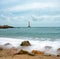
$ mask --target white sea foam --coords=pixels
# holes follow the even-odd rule
[[[45,46],[51,46],[53,48],[49,51],[46,52],[48,53],[57,55],[56,54],[58,53],[56,51],[59,47],[60,49],[60,41],[58,40],[59,41],[54,41],[44,40],[46,41],[34,40],[24,39],[20,39],[10,38],[6,38],[0,37],[0,45],[5,45],[3,44],[8,43],[12,44],[12,46],[16,47],[20,47],[22,49],[31,50],[29,51],[34,50],[46,51],[45,50]],[[31,44],[31,46],[27,47],[21,47],[20,45],[22,41],[24,41],[25,40],[29,40]]]

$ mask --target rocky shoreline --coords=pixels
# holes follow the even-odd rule
[[[12,28],[15,28],[13,26],[3,25],[1,27],[0,25],[0,29]]]
[[[3,44],[5,45],[0,45],[0,57],[3,56],[10,56],[17,55],[26,54],[32,56],[41,55],[52,56],[52,54],[47,53],[49,52],[52,47],[48,46],[45,46],[45,51],[34,50],[30,51],[30,52],[21,48],[19,48],[19,49],[12,46],[12,44],[8,43]],[[31,43],[28,41],[24,41],[22,42],[21,42],[20,46],[24,47],[31,46]],[[57,55],[54,56],[60,57],[60,48],[58,49],[57,50]],[[46,52],[47,50],[48,52]],[[9,47],[9,48],[8,49],[8,47]],[[8,54],[7,55],[7,53],[8,53]]]

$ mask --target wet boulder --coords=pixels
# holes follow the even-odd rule
[[[49,50],[53,47],[50,46],[45,46],[45,50]]]
[[[5,46],[10,45],[12,44],[9,43],[4,44]]]
[[[19,54],[27,54],[29,52],[24,50],[21,49],[21,50],[16,53]]]
[[[58,48],[57,51],[57,56],[60,56],[60,48]]]
[[[3,49],[3,46],[1,44],[0,46],[0,51],[4,50]]]
[[[19,50],[16,54],[16,55],[21,54],[27,54],[31,56],[35,56],[35,54],[27,51],[25,50],[21,50],[23,49]]]
[[[24,46],[31,46],[30,42],[28,41],[24,41],[19,45]]]
[[[50,56],[51,55],[51,51],[52,47],[50,46],[45,46],[44,49],[45,47],[44,54],[45,55]]]
[[[5,43],[4,46],[5,50],[6,48],[10,49],[8,48],[13,48],[13,45],[9,43]]]
[[[42,55],[44,55],[44,52],[36,50],[32,50],[32,53]]]
[[[36,56],[35,55],[34,53],[28,53],[28,55],[32,56]]]

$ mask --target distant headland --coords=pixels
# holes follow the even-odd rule
[[[12,26],[4,25],[0,25],[0,29],[12,28],[15,28]]]

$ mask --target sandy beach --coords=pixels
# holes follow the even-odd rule
[[[0,59],[60,59],[60,56],[56,56],[52,55],[50,56],[42,54],[38,54],[32,55],[25,52],[25,54],[23,51],[23,54],[20,50],[20,54],[16,53],[17,50],[13,48],[14,49],[3,49],[5,50],[0,49]]]
[[[43,56],[39,55],[35,56],[31,56],[24,54],[23,55],[19,55],[11,56],[3,57],[5,56],[1,57],[0,58],[1,59],[60,59],[60,57],[52,56]]]
[[[56,55],[55,54],[50,54],[50,52],[49,51],[51,50],[52,47],[51,46],[45,46],[45,48],[46,50],[45,51],[40,51],[35,49],[34,50],[28,51],[28,50],[24,50],[26,46],[28,48],[28,46],[31,47],[31,43],[29,41],[22,41],[20,45],[21,47],[19,49],[14,47],[12,47],[10,43],[6,43],[4,45],[0,45],[0,59],[60,59],[60,48],[57,51],[58,54]],[[24,49],[22,47],[24,47]],[[9,48],[9,47],[11,47]],[[47,52],[46,52],[47,51]]]

